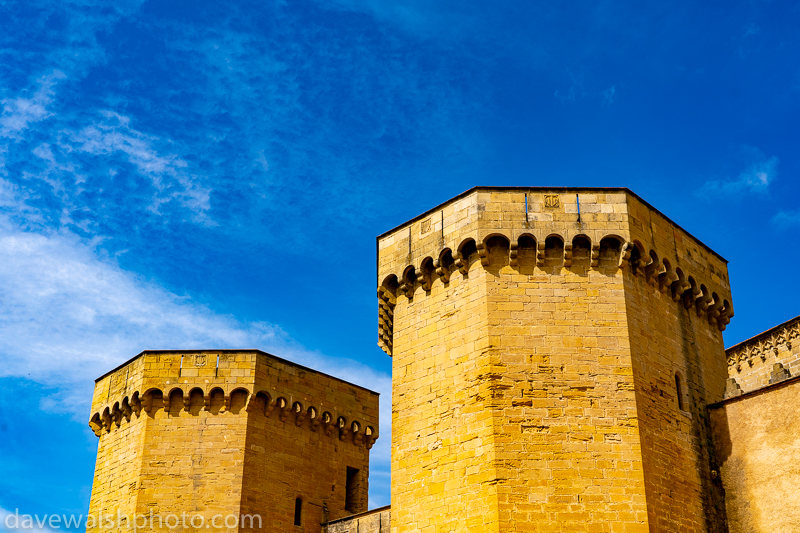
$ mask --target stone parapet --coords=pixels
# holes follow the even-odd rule
[[[391,509],[389,505],[352,516],[330,521],[326,524],[323,524],[322,533],[390,533],[391,529]]]
[[[236,414],[243,408],[247,411],[259,410],[269,417],[274,411],[281,422],[292,421],[296,426],[315,431],[320,430],[327,436],[334,435],[341,440],[372,447],[378,436],[377,410],[363,404],[358,394],[348,398],[346,393],[360,390],[374,394],[357,386],[296,365],[259,351],[167,352],[145,351],[113,372],[97,380],[89,426],[98,437],[119,427],[144,411],[149,414],[161,408],[167,413],[179,411],[195,414],[201,410],[217,416],[232,411]],[[296,375],[299,380],[269,379],[270,368]],[[264,379],[257,378],[257,367],[263,367]]]
[[[754,391],[781,380],[800,374],[800,317],[796,317],[733,346],[726,350],[729,377],[744,393]],[[736,388],[731,384],[732,395],[735,395]]]

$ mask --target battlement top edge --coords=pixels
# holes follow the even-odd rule
[[[391,505],[386,505],[381,507],[362,512],[336,519],[330,520],[323,525],[327,525],[325,526],[346,522],[352,520],[357,519],[391,510]]]
[[[800,322],[800,314],[783,322],[773,327],[756,334],[731,346],[726,348],[726,353],[730,353],[759,339],[770,335],[773,333],[777,332],[796,322]]]
[[[106,373],[95,379],[95,383],[97,383],[140,358],[147,354],[174,354],[178,355],[211,353],[216,354],[253,353],[268,357],[276,361],[302,370],[308,372],[326,377],[333,380],[356,388],[376,396],[381,396],[378,392],[331,375],[299,364],[258,349],[203,349],[199,350],[144,350]]]
[[[376,237],[376,251],[380,250],[380,241],[384,238],[409,225],[421,220],[430,215],[442,209],[453,202],[464,198],[472,194],[483,191],[512,192],[536,191],[541,192],[549,191],[558,192],[581,192],[612,193],[616,192],[629,194],[643,204],[649,209],[661,216],[675,226],[707,251],[726,264],[728,260],[715,251],[658,209],[627,187],[559,187],[537,186],[475,186],[453,197],[385,232]]]

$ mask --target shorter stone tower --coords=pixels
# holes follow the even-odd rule
[[[321,522],[366,510],[370,448],[378,437],[378,394],[360,387],[256,350],[226,350],[218,351],[145,351],[96,381],[90,426],[100,439],[89,514],[102,529],[110,528],[109,517],[116,529],[139,528],[165,530],[206,528],[224,525],[224,530],[295,531],[319,531]],[[254,521],[240,519],[250,514]]]

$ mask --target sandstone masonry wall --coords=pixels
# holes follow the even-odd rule
[[[710,532],[724,531],[724,507],[721,487],[711,479],[712,448],[708,446],[710,434],[705,405],[722,399],[727,373],[722,334],[718,325],[706,311],[659,281],[659,275],[647,275],[646,269],[638,266],[625,275],[625,293],[642,450],[650,526],[653,531]],[[629,204],[632,240],[681,274],[701,272],[723,293],[720,299],[729,300],[725,263],[702,249],[664,217],[631,198]]]
[[[725,489],[729,533],[794,533],[800,530],[800,507],[797,503],[797,488],[800,483],[800,447],[797,442],[800,431],[800,420],[797,416],[797,399],[800,395],[800,378],[796,377],[740,396],[731,398],[710,407],[709,411],[713,429],[713,437],[719,464],[719,475]]]

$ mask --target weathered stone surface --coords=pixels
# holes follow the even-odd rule
[[[800,531],[800,506],[797,495],[797,488],[800,483],[800,420],[797,416],[797,407],[800,396],[800,380],[794,378],[784,382],[728,400],[711,407],[710,414],[720,478],[725,490],[728,525],[730,533],[795,533]]]
[[[391,513],[388,506],[349,517],[331,521],[323,528],[323,533],[390,533]]]

